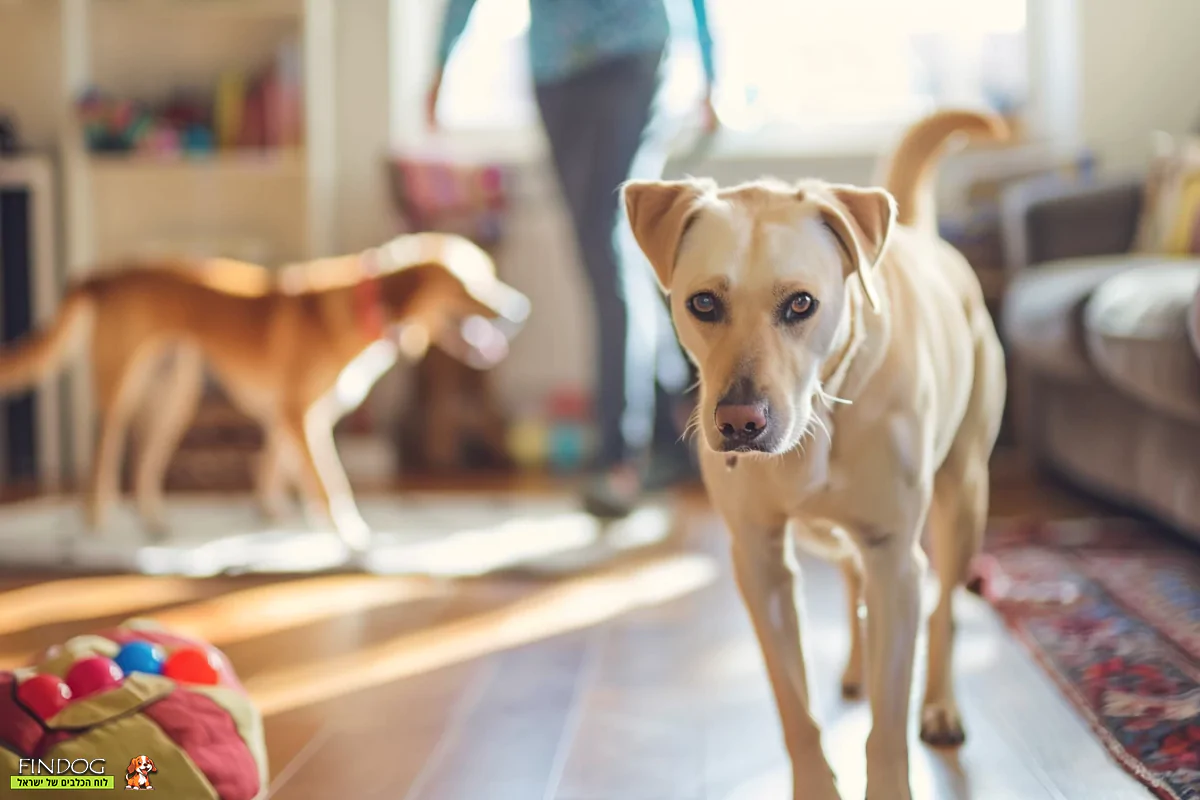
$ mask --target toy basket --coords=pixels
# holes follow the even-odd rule
[[[48,650],[34,666],[0,674],[0,773],[0,781],[6,784],[28,775],[43,782],[68,777],[109,780],[116,790],[153,788],[160,796],[205,800],[252,800],[266,796],[269,777],[261,716],[249,699],[225,656],[205,643],[179,636],[146,622],[130,621],[118,628],[95,635],[81,636]],[[111,664],[123,661],[123,647],[138,642],[131,650],[153,651],[165,664],[161,674],[150,666],[147,673],[130,668],[125,675],[118,667],[91,695],[76,690],[77,697],[40,707],[22,687],[33,679],[54,683],[51,675],[73,683],[73,668],[83,661]],[[171,667],[186,659],[171,660],[183,652],[199,658],[201,673]]]

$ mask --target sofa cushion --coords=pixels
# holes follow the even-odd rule
[[[1126,272],[1111,278],[1096,289],[1086,307],[1084,319],[1088,351],[1097,370],[1118,388],[1155,410],[1185,421],[1200,423],[1200,361],[1190,341],[1187,325],[1200,284],[1200,260],[1189,260]]]
[[[1065,380],[1080,381],[1095,377],[1095,370],[1091,367],[1082,331],[1082,308],[1096,288],[1112,277],[1133,268],[1162,264],[1164,259],[1160,256],[1115,255],[1070,259],[1043,264],[1022,271],[1011,284],[1003,304],[1002,328],[1007,345],[1025,368]]]
[[[1161,131],[1154,134],[1154,154],[1147,178],[1136,247],[1139,252],[1183,254],[1200,254],[1200,137],[1193,135],[1175,137]]]

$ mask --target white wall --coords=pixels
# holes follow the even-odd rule
[[[1159,129],[1178,134],[1193,128],[1200,120],[1200,44],[1196,41],[1200,26],[1200,3],[1195,0],[1080,0],[1081,122],[1083,139],[1098,150],[1104,170],[1119,171],[1143,168],[1150,151],[1150,132]]]
[[[336,245],[338,252],[351,252],[381,243],[394,233],[395,225],[384,169],[384,160],[388,152],[390,116],[390,52],[388,17],[390,0],[340,0],[336,5],[337,50],[336,65],[337,150]]]

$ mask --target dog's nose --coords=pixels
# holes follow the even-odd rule
[[[767,405],[761,402],[748,404],[719,404],[715,412],[715,424],[727,443],[734,444],[742,444],[751,442],[760,436],[767,429]]]

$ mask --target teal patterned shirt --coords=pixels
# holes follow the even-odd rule
[[[566,78],[597,63],[616,57],[652,52],[663,49],[671,37],[671,23],[666,4],[669,0],[530,0],[529,47],[532,77],[537,83],[548,83]],[[439,66],[444,68],[456,44],[465,30],[476,0],[448,0],[439,48]],[[714,79],[712,43],[704,0],[683,0],[691,5],[695,18],[695,32],[705,73],[711,85]]]

